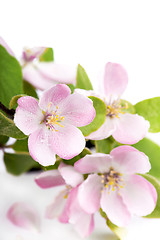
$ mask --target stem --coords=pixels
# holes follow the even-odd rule
[[[11,110],[6,107],[0,102],[0,109],[7,114],[7,116],[11,119],[15,118],[14,117],[15,111],[16,110],[12,109]]]

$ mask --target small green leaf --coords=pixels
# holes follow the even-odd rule
[[[8,141],[9,137],[0,135],[0,146],[3,145]]]
[[[26,152],[20,153],[15,153],[17,154],[10,153],[6,153],[5,151],[4,156],[4,160],[6,168],[8,172],[15,175],[19,175],[33,168],[38,168],[41,166],[38,163],[33,160],[29,154],[30,153],[24,153]]]
[[[12,145],[12,148],[17,152],[29,152],[28,147],[28,138],[24,138],[26,139],[18,140]]]
[[[154,177],[148,174],[141,174],[141,176],[142,176],[152,184],[155,188],[157,192],[157,203],[155,208],[153,212],[150,214],[144,217],[151,218],[160,218],[160,182]]]
[[[137,113],[142,116],[147,120],[150,122],[150,127],[149,131],[154,133],[159,132],[160,132],[160,97],[154,97],[156,98],[147,99],[136,104],[135,107]]]
[[[82,152],[78,155],[73,158],[68,160],[62,159],[64,163],[70,165],[74,165],[75,161],[76,162],[80,159],[87,155],[87,154],[91,154],[91,152],[88,148],[84,148]]]
[[[146,138],[143,139],[137,143],[132,146],[134,147],[140,151],[144,152],[149,158],[151,165],[151,169],[149,173],[150,174],[155,177],[159,179],[160,179],[160,146],[150,140]]]
[[[24,80],[23,82],[23,86],[24,94],[31,96],[38,99],[38,97],[35,89],[31,84]]]
[[[17,102],[20,97],[27,96],[24,94],[19,94],[21,95],[17,95],[13,96],[9,104],[9,109],[11,109],[15,107],[16,105],[17,107]]]
[[[125,238],[127,234],[127,230],[125,228],[121,227],[119,227],[114,224],[107,218],[107,219],[106,223],[113,233],[121,240]]]
[[[17,60],[7,52],[7,51],[4,47],[0,45],[0,101],[7,107],[9,107],[9,103],[12,97],[16,95],[21,94],[23,93],[22,82],[22,72],[21,67]]]
[[[77,74],[76,81],[77,79],[76,84],[76,88],[78,88],[88,90],[93,90],[92,84],[91,83],[83,67],[79,64],[77,70]]]
[[[113,146],[113,142],[108,138],[106,139],[100,140],[96,140],[95,143],[96,152],[102,153],[109,154],[113,147],[111,146]]]
[[[125,112],[133,114],[137,113],[136,112],[135,107],[129,102],[125,100],[121,99],[120,100],[120,104],[122,108],[122,111]]]
[[[107,110],[105,103],[100,99],[96,97],[92,97],[94,96],[90,97],[89,98],[93,101],[93,105],[96,111],[96,115],[92,122],[88,125],[79,128],[82,132],[84,136],[87,136],[98,129],[105,121]]]
[[[43,62],[47,62],[54,61],[54,56],[53,49],[51,48],[46,48],[46,49],[41,56],[40,55],[39,61]]]
[[[12,120],[8,118],[2,113],[0,111],[0,135],[2,135],[15,138],[18,139],[22,139],[28,137],[22,133],[16,126]]]

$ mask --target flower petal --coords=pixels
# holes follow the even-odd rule
[[[82,133],[79,129],[72,125],[68,125],[66,124],[62,127],[59,126],[57,131],[52,132],[51,145],[52,148],[55,153],[62,158],[66,159],[70,159],[82,152],[85,146],[85,139]]]
[[[37,212],[34,208],[27,204],[22,202],[17,202],[13,204],[8,211],[7,214],[8,219],[15,225],[19,227],[24,228],[28,230],[37,231],[39,231],[40,227],[40,218]]]
[[[4,38],[0,37],[0,45],[2,45],[8,52],[8,53],[14,57],[15,55],[11,49],[8,45],[3,39]]]
[[[133,147],[129,146],[119,146],[111,151],[111,156],[113,156],[115,164],[118,164],[118,168],[119,168],[121,172],[128,174],[139,173],[145,173],[149,171],[151,167],[148,156],[147,156],[142,152],[139,151]]]
[[[72,189],[69,195],[70,200],[71,204],[70,202],[69,220],[70,223],[73,224],[76,230],[80,235],[81,237],[85,237],[89,236],[92,232],[94,228],[94,223],[93,214],[89,214],[84,211],[80,206],[78,200],[78,187],[73,189]]]
[[[50,144],[50,131],[44,127],[45,128],[41,128],[34,132],[29,136],[28,143],[29,150],[30,154],[35,161],[39,162],[42,166],[54,165],[55,161],[56,161],[55,154]]]
[[[41,57],[39,56],[42,55],[46,48],[47,47],[34,47],[32,48],[28,48],[24,49],[23,54],[22,52],[22,57],[24,61],[32,61],[36,58],[37,58]]]
[[[107,116],[105,121],[102,125],[97,131],[93,132],[85,138],[88,138],[86,139],[96,140],[100,140],[106,138],[107,138],[112,135],[116,128],[117,120],[118,119],[114,119],[113,117],[113,119],[109,117],[108,118]]]
[[[113,191],[109,192],[105,189],[102,195],[100,203],[102,210],[106,213],[108,217],[111,221],[112,222],[116,225],[120,227],[122,227],[128,224],[131,217],[129,212],[126,206],[123,201],[122,197],[119,195],[118,195],[116,191],[114,193]]]
[[[101,153],[93,153],[95,154],[87,155],[79,160],[74,164],[75,169],[80,172],[84,174],[88,173],[92,173],[96,172],[99,173],[103,173],[108,171],[111,165],[112,159],[110,155]]]
[[[104,92],[107,97],[109,96],[118,98],[124,91],[125,90],[128,83],[128,76],[124,68],[120,65],[116,63],[114,63],[108,62],[105,66],[103,78],[104,90]]]
[[[71,84],[75,84],[76,80],[76,75],[77,69],[70,66],[68,66],[63,64],[59,64],[52,62],[44,63],[46,62],[39,62],[38,64],[37,62],[37,67],[41,74],[45,76],[51,80],[60,83]]]
[[[121,189],[121,195],[123,199],[123,200],[131,213],[140,216],[144,216],[150,214],[154,209],[156,205],[157,197],[157,193],[153,185],[145,179],[142,177],[138,175],[131,175],[125,183],[125,185],[123,189]]]
[[[116,141],[117,141],[124,144],[132,144],[136,143],[142,139],[143,139],[146,134],[147,134],[149,127],[149,122],[144,119],[143,117],[136,114],[132,114],[126,113],[124,114],[120,114],[119,116],[120,118],[116,129],[113,134],[112,134]]]
[[[59,107],[62,114],[62,116],[64,116],[67,122],[79,127],[87,125],[94,119],[95,115],[95,109],[94,109],[92,100],[85,96],[81,94],[75,93],[73,93],[66,98]]]
[[[83,182],[83,175],[76,171],[73,166],[64,164],[63,165],[62,161],[58,169],[61,175],[65,181],[67,185],[69,185],[73,187],[75,187],[82,182]]]
[[[23,68],[23,78],[35,87],[41,90],[45,90],[54,86],[57,82],[51,81],[46,76],[42,75],[34,65],[33,63],[29,63],[24,67]]]
[[[64,180],[60,174],[58,170],[49,170],[51,171],[46,171],[38,175],[35,179],[35,181],[39,187],[43,188],[47,188],[63,185],[65,185],[65,181]]]
[[[39,105],[42,110],[46,111],[50,102],[55,106],[58,104],[68,96],[71,94],[71,90],[70,89],[67,85],[63,84],[59,84],[43,92],[43,94],[40,99],[39,101]]]
[[[38,105],[38,101],[34,98],[29,96],[25,96],[18,99],[18,101],[17,101],[19,106],[17,107],[14,119],[14,121],[17,127],[27,135],[37,130],[40,126],[41,121],[43,120],[44,116]]]
[[[94,213],[99,209],[100,205],[101,190],[102,188],[101,177],[96,174],[91,174],[93,175],[89,175],[89,177],[80,185],[79,190],[78,197],[80,205],[85,212],[90,213],[88,214]]]

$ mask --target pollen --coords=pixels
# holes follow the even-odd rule
[[[121,113],[122,114],[126,113],[122,110],[129,108],[128,107],[127,103],[123,106],[121,106],[120,101],[116,101],[111,104],[112,105],[107,105],[107,112],[106,116],[108,116],[112,118],[119,118],[119,114]]]

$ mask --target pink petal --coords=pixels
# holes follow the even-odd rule
[[[70,95],[71,94],[71,90],[70,89],[67,85],[63,84],[59,84],[43,92],[43,94],[40,99],[39,101],[39,105],[42,110],[46,111],[50,102],[53,103],[54,106],[58,105],[62,101],[66,99],[66,97]]]
[[[80,185],[79,190],[78,197],[80,205],[85,212],[90,213],[88,214],[94,213],[99,209],[100,205],[100,201],[102,185],[101,182],[101,177],[96,174],[91,174],[93,175],[89,175],[89,177]]]
[[[116,63],[112,63],[108,62],[105,66],[104,73],[104,81],[103,79],[104,87],[104,92],[106,96],[115,96],[116,98],[120,96],[124,91],[125,90],[128,83],[128,76],[124,68],[120,65]]]
[[[23,69],[23,78],[27,81],[32,85],[37,88],[41,90],[45,90],[52,87],[57,83],[53,81],[51,81],[45,76],[41,74],[38,70],[33,64],[34,63],[28,63]]]
[[[42,188],[47,188],[63,185],[65,185],[65,181],[64,180],[60,174],[58,170],[49,170],[51,171],[47,171],[40,174],[35,178],[35,182],[38,183],[36,184]]]
[[[57,218],[61,219],[61,222],[67,222],[68,220],[68,216],[67,218],[66,212],[64,213],[66,203],[67,203],[66,197],[65,197],[68,192],[67,193],[67,189],[65,190],[60,192],[59,194],[51,204],[47,207],[46,212],[45,214],[46,218],[53,219],[53,218]],[[65,218],[63,215],[65,214]],[[63,216],[63,219],[62,217]]]
[[[30,154],[35,161],[39,162],[42,166],[54,165],[54,164],[56,160],[55,153],[53,150],[51,145],[50,144],[50,132],[46,127],[46,130],[44,126],[44,128],[41,128],[34,132],[29,136],[28,143],[29,150]]]
[[[18,99],[18,101],[17,101],[19,106],[17,107],[14,119],[14,121],[17,127],[27,135],[37,130],[40,126],[41,121],[43,120],[44,116],[38,105],[38,101],[34,98],[32,97],[26,96]]]
[[[93,214],[89,214],[84,211],[80,206],[78,200],[78,188],[73,188],[75,189],[72,189],[69,195],[70,200],[71,204],[70,205],[69,218],[69,222],[74,225],[75,229],[80,235],[81,237],[85,237],[89,236],[92,232],[94,228],[94,223]]]
[[[147,134],[149,127],[149,122],[144,119],[143,117],[136,114],[132,114],[127,113],[123,114],[120,114],[119,116],[120,118],[116,129],[114,133],[112,134],[116,141],[117,141],[124,144],[132,144],[136,143],[142,139],[143,139],[146,134]]]
[[[58,169],[61,175],[65,181],[67,185],[69,185],[73,187],[75,187],[82,182],[83,182],[83,175],[76,171],[73,166],[69,165],[68,165],[61,163]]]
[[[121,195],[123,199],[123,200],[131,213],[140,216],[144,216],[150,214],[154,209],[156,205],[157,197],[157,193],[153,185],[145,179],[143,177],[136,175],[131,175],[125,183],[125,185],[123,189],[121,189]]]
[[[23,53],[22,54],[23,59],[26,61],[32,61],[36,58],[37,58],[41,57],[39,56],[42,55],[46,48],[44,47],[35,47],[33,48],[28,48],[24,49]]]
[[[118,195],[116,191],[114,193],[111,189],[111,192],[107,192],[109,191],[105,189],[103,193],[102,194],[101,200],[100,202],[102,210],[106,213],[108,217],[111,221],[112,222],[116,225],[120,227],[122,227],[128,224],[130,220],[130,214],[126,206],[123,201],[122,197],[119,195]]]
[[[113,156],[114,160],[112,161],[118,164],[118,168],[119,168],[121,172],[128,174],[139,173],[145,173],[149,171],[151,167],[149,160],[149,159],[145,154],[130,146],[119,146],[111,151],[111,156]]]
[[[67,125],[67,124],[62,127],[60,127],[59,125],[57,133],[56,131],[52,132],[52,136],[51,141],[50,143],[53,150],[56,154],[62,158],[66,159],[70,159],[82,152],[85,146],[85,140],[83,135],[81,131],[77,128],[72,125]]]
[[[108,117],[107,116],[105,121],[97,131],[93,132],[85,138],[88,138],[86,139],[96,140],[100,140],[106,138],[107,138],[112,135],[112,134],[115,130],[116,129],[117,119]]]
[[[62,103],[60,106],[60,110],[63,116],[65,117],[66,121],[74,125],[79,127],[87,125],[90,123],[91,123],[95,116],[95,109],[94,109],[92,100],[91,100],[87,97],[86,97],[81,94],[75,93],[70,95],[62,102]]]
[[[43,76],[45,76],[51,80],[55,82],[62,83],[71,84],[75,84],[76,80],[76,75],[77,69],[70,66],[65,65],[63,64],[59,64],[51,62],[46,63],[44,62],[39,62],[37,65],[38,70],[40,71]]]
[[[34,230],[39,231],[40,225],[40,218],[37,212],[34,207],[31,206],[25,203],[21,202],[17,202],[12,205],[8,211],[7,214],[8,219],[15,225],[19,227],[34,231]]]
[[[80,172],[84,174],[89,173],[95,173],[93,172],[102,173],[107,172],[110,168],[111,167],[112,159],[110,156],[111,155],[100,153],[93,153],[95,154],[87,155],[79,160],[74,164],[75,169]]]
[[[0,37],[0,45],[1,45],[7,50],[10,55],[15,56],[15,55],[11,49],[3,39],[4,38]]]

